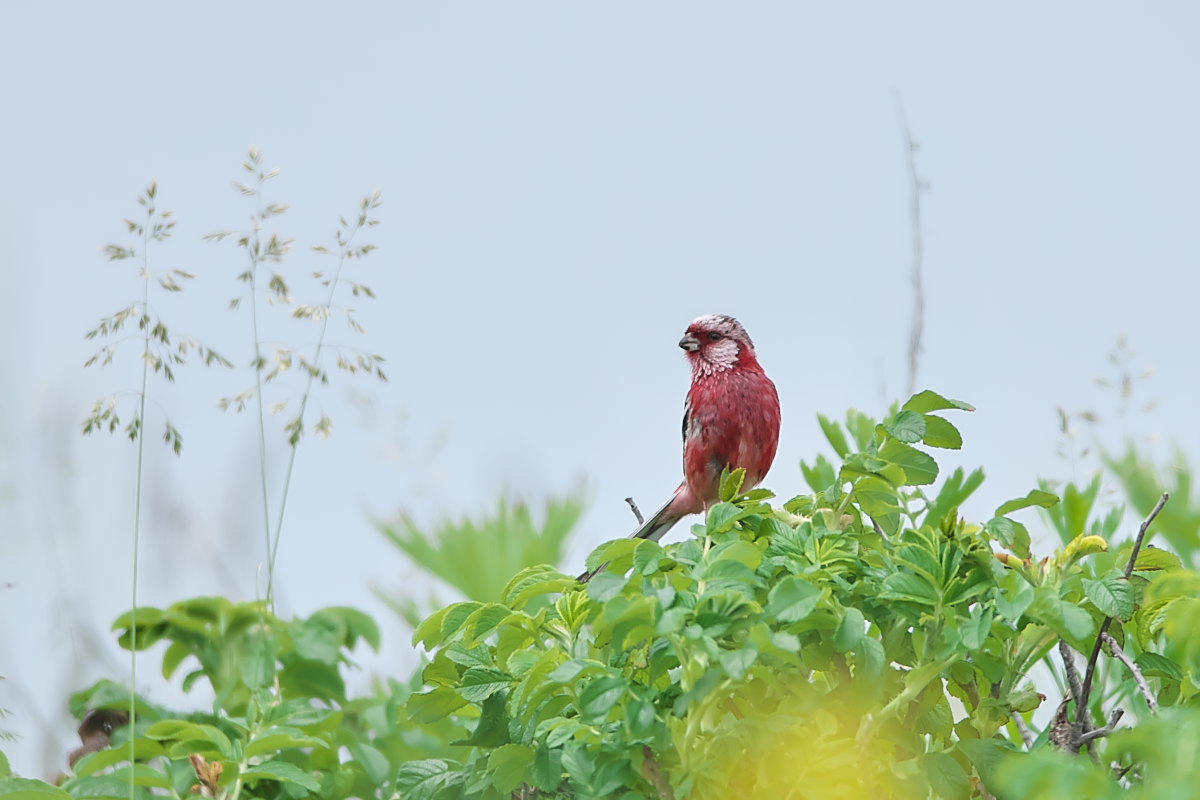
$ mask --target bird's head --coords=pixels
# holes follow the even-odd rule
[[[686,353],[696,376],[713,374],[739,366],[745,366],[756,362],[753,343],[741,324],[729,315],[707,315],[695,319],[689,326],[678,344]]]

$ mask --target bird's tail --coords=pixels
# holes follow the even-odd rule
[[[664,505],[639,527],[629,538],[638,538],[657,541],[685,515],[678,510],[678,502],[680,493],[685,487],[681,486]],[[607,562],[591,570],[586,571],[577,577],[578,582],[585,583],[607,567]]]
[[[673,510],[672,506],[677,503],[677,493],[641,526],[631,537],[657,541],[683,517],[677,510]]]

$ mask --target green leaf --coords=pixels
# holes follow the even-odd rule
[[[1175,661],[1154,652],[1147,651],[1140,654],[1135,660],[1137,664],[1147,677],[1158,677],[1173,681],[1180,681],[1183,677],[1183,670]]]
[[[263,626],[256,626],[248,631],[244,639],[238,666],[242,682],[250,689],[262,688],[273,683],[276,666],[278,640],[273,632]]]
[[[993,620],[993,613],[990,609],[986,610],[981,605],[975,605],[967,619],[963,621],[960,631],[963,643],[969,650],[976,650],[983,646],[990,633]]]
[[[506,710],[506,692],[498,692],[488,697],[482,704],[479,721],[471,735],[467,740],[451,743],[481,747],[497,747],[510,742],[509,728],[509,720]]]
[[[411,695],[406,703],[406,707],[410,719],[418,723],[425,724],[435,722],[447,716],[451,713],[467,704],[466,700],[456,691],[448,687],[438,687],[428,692]]]
[[[307,747],[320,748],[327,748],[328,744],[324,740],[306,735],[297,728],[282,726],[276,726],[260,731],[245,747],[245,756],[250,757],[256,757],[287,748]]]
[[[576,579],[565,575],[548,564],[541,564],[521,570],[508,584],[503,593],[504,603],[514,610],[521,610],[534,596],[565,591],[578,586]]]
[[[16,777],[0,778],[0,796],[6,800],[71,800],[71,795],[63,789],[39,780]]]
[[[827,440],[839,458],[845,458],[850,450],[845,434],[838,423],[823,415],[819,414],[817,416],[819,424]],[[813,491],[818,491],[815,487]]]
[[[508,607],[497,603],[488,603],[472,612],[463,625],[463,637],[462,642],[465,647],[473,647],[483,640],[513,613]]]
[[[883,428],[894,438],[902,442],[911,444],[922,440],[927,430],[926,421],[923,414],[908,409],[899,411],[894,418],[884,423]]]
[[[853,497],[857,501],[862,512],[879,524],[887,534],[894,534],[898,531],[900,523],[900,509],[895,488],[881,478],[870,476],[859,479],[854,486]]]
[[[1057,495],[1041,490],[1033,489],[1024,497],[1010,500],[1000,505],[995,511],[995,515],[999,517],[1027,507],[1036,506],[1047,508],[1054,506],[1060,501]]]
[[[878,678],[882,674],[885,661],[885,651],[881,642],[871,637],[864,637],[854,651],[855,659],[855,676],[870,679]]]
[[[441,641],[446,642],[452,641],[473,613],[485,604],[477,601],[466,601],[452,604],[447,607],[445,615],[441,618],[441,628],[440,635]]]
[[[418,644],[423,645],[428,651],[442,643],[441,631],[442,623],[450,609],[450,605],[435,612],[423,620],[414,630],[411,642],[414,647]]]
[[[945,753],[931,752],[920,756],[921,772],[927,777],[935,795],[943,800],[968,800],[972,795],[969,777],[960,764],[952,757]]]
[[[1177,570],[1182,568],[1182,563],[1179,557],[1172,552],[1148,544],[1139,553],[1135,566],[1134,571]]]
[[[1082,641],[1093,635],[1095,627],[1091,615],[1077,606],[1062,600],[1054,586],[1042,586],[1035,589],[1035,599],[1027,613],[1044,623],[1078,649],[1084,651],[1090,646]]]
[[[807,618],[815,609],[820,600],[822,592],[817,586],[794,576],[786,576],[770,590],[766,609],[767,613],[786,623],[794,622]]]
[[[213,754],[225,759],[233,758],[233,747],[228,737],[219,729],[212,725],[195,723],[182,720],[163,720],[152,725],[145,734],[148,738],[161,741],[185,742],[195,750],[207,756]],[[197,746],[202,742],[211,745],[212,750],[202,750]]]
[[[933,483],[938,474],[938,468],[934,459],[927,454],[894,439],[887,442],[880,450],[879,457],[902,468],[905,475],[905,484],[919,486]]]
[[[975,411],[974,407],[965,402],[946,398],[930,390],[925,390],[914,395],[903,405],[902,409],[924,414],[928,412],[949,409],[956,409],[970,411]]]
[[[845,653],[853,650],[858,647],[865,634],[865,619],[862,613],[856,608],[851,607],[846,609],[845,613],[834,634],[833,641],[834,649],[840,653]]]
[[[624,678],[619,676],[598,677],[589,682],[580,694],[580,708],[581,716],[585,721],[600,722],[606,719],[609,713],[622,697],[628,689],[628,681]]]
[[[405,762],[396,773],[395,783],[398,797],[402,797],[406,800],[434,800],[443,789],[462,784],[464,777],[456,763],[440,759],[424,759]]]
[[[590,599],[599,603],[603,603],[620,593],[627,583],[625,576],[611,571],[604,571],[594,576],[587,584],[587,593]]]
[[[1127,620],[1133,614],[1133,595],[1131,587],[1121,571],[1113,570],[1096,580],[1083,578],[1084,595],[1106,616]]]
[[[725,651],[720,654],[719,660],[728,675],[735,680],[741,680],[757,660],[758,653],[753,647],[743,646],[737,649]]]
[[[371,782],[376,785],[384,783],[390,776],[391,767],[386,756],[378,749],[361,741],[348,747],[353,760],[362,768]]]
[[[922,441],[928,446],[946,449],[961,449],[963,441],[961,434],[953,424],[939,416],[928,414],[923,416],[926,428]]]
[[[510,794],[523,784],[529,776],[535,760],[535,751],[527,746],[519,744],[506,744],[493,751],[488,759],[488,768],[492,773],[492,785],[500,792],[506,795]]]
[[[1000,583],[1001,591],[997,591],[994,596],[994,601],[997,612],[1008,622],[1016,624],[1020,618],[1031,605],[1034,599],[1034,590],[1020,575],[1010,572]]]
[[[513,678],[505,673],[485,667],[471,667],[463,674],[459,692],[468,702],[479,704],[496,692],[506,688],[513,682]]]
[[[534,786],[544,792],[551,792],[557,789],[562,781],[563,772],[562,763],[562,749],[549,747],[544,743],[537,748],[532,771],[532,781]]]
[[[938,603],[938,590],[924,578],[912,573],[904,572],[898,572],[888,576],[883,583],[884,591],[880,593],[880,599],[891,599],[912,602],[933,607]]]
[[[1022,558],[1029,558],[1031,554],[1030,549],[1030,536],[1028,530],[1023,524],[1002,516],[998,516],[989,521],[985,526],[988,533],[996,540]]]
[[[240,776],[245,781],[251,783],[265,779],[277,781],[281,783],[297,785],[311,792],[318,792],[321,788],[319,782],[309,773],[292,763],[278,760],[269,760],[247,768]]]
[[[745,468],[738,468],[731,471],[727,469],[723,470],[720,478],[719,487],[719,499],[723,502],[728,502],[739,495],[745,479]]]
[[[343,625],[348,634],[346,646],[353,647],[357,638],[361,638],[368,643],[373,650],[378,651],[381,645],[381,634],[377,623],[367,614],[354,608],[337,606],[323,609],[316,613],[323,615],[334,617]]]

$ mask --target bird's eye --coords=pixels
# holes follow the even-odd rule
[[[708,338],[712,341],[718,341],[724,338],[723,334],[714,331],[714,332],[709,333]]]

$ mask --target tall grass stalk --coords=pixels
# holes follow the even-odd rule
[[[341,280],[342,272],[348,259],[368,255],[374,246],[366,245],[356,250],[353,246],[354,239],[366,227],[374,226],[377,222],[369,213],[381,205],[380,193],[378,191],[360,201],[358,218],[352,227],[347,226],[343,218],[343,229],[337,232],[338,262],[332,277],[327,279],[328,289],[324,305],[314,309],[298,308],[295,316],[306,317],[320,316],[321,326],[312,361],[306,370],[305,386],[296,418],[289,426],[290,451],[280,501],[274,538],[270,548],[269,574],[273,574],[279,547],[291,481],[298,451],[298,444],[303,432],[305,415],[312,392],[314,380],[321,378],[323,382],[327,381],[326,373],[320,368],[335,296]],[[374,296],[370,289],[359,284],[353,284],[353,294],[364,293],[368,296]],[[324,419],[318,426],[318,430],[329,430]],[[315,247],[316,252],[327,252],[324,247]],[[377,370],[380,378],[384,375]],[[350,317],[351,325],[356,325]]]

